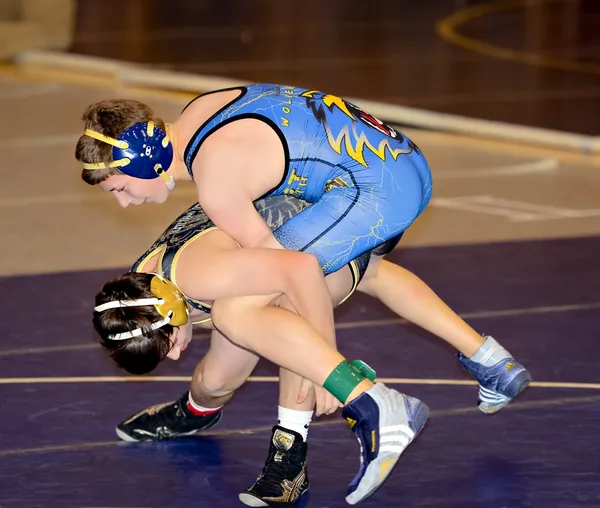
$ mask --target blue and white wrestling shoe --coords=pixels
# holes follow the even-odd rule
[[[510,354],[491,337],[487,335],[486,341],[477,352],[470,359],[458,352],[458,357],[465,370],[475,377],[479,384],[479,398],[478,407],[483,413],[491,414],[500,410],[527,388],[532,379],[531,375],[525,367],[510,356]],[[498,361],[494,361],[494,356],[505,356]]]
[[[388,477],[400,456],[423,428],[429,416],[429,408],[419,400],[400,393],[387,387],[381,383],[376,383],[372,388],[362,394],[344,407],[342,414],[347,420],[359,441],[361,449],[361,464],[359,472],[350,484],[346,501],[350,504],[356,504],[374,493]]]

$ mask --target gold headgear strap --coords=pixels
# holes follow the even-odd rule
[[[84,134],[90,137],[121,149],[125,149],[129,148],[129,144],[125,141],[121,141],[90,129],[85,129]],[[89,170],[94,170],[119,167],[124,167],[130,163],[130,158],[123,158],[118,160],[110,162],[109,165],[103,162],[97,163],[84,163],[82,168]]]
[[[125,141],[121,141],[111,137],[105,135],[91,129],[85,129],[84,134],[95,139],[116,147],[122,149],[129,149],[129,144]]]

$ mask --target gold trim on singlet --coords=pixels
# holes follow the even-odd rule
[[[197,239],[210,231],[218,229],[214,226],[199,232],[192,237],[183,244],[177,251],[175,255],[171,264],[171,276],[170,280],[181,291],[175,279],[175,274],[177,262],[180,256],[184,249]],[[187,296],[188,299],[208,309],[211,309],[211,305],[193,298]],[[198,323],[192,323],[195,324],[200,324]]]
[[[166,250],[166,245],[161,245],[155,249],[148,254],[138,265],[136,269],[136,273],[142,272],[145,265],[149,261],[160,251],[160,254],[157,261],[157,269],[162,273],[161,264],[163,255]]]
[[[192,321],[192,325],[197,325],[202,324],[213,320],[212,319],[210,316],[199,321]]]
[[[353,279],[353,284],[351,289],[345,298],[340,301],[338,305],[341,305],[349,299],[353,295],[357,288],[359,284],[360,273],[357,262],[353,259],[349,264],[351,272]]]

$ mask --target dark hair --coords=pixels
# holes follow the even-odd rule
[[[152,121],[162,130],[166,129],[164,121],[156,116],[150,107],[138,101],[122,99],[100,101],[89,106],[81,117],[85,124],[85,129],[90,129],[115,139],[124,131],[137,123]],[[113,147],[105,142],[97,140],[86,135],[82,135],[77,142],[75,156],[78,161],[86,163],[98,163],[103,162],[107,164],[113,161],[112,152]],[[91,185],[99,184],[113,175],[123,174],[118,168],[105,168],[107,169],[90,170],[82,169],[82,180]]]
[[[118,366],[133,374],[145,374],[155,369],[166,357],[172,347],[171,336],[174,330],[174,326],[167,324],[156,330],[151,330],[151,325],[162,319],[156,308],[150,305],[146,306],[113,308],[100,312],[94,311],[93,320],[93,325],[101,338],[101,345],[108,350],[109,354]],[[105,283],[100,293],[96,295],[95,306],[116,300],[127,300],[153,297],[150,286],[153,274],[129,272]],[[122,340],[113,340],[108,336],[133,330],[138,328],[142,329],[144,335]]]

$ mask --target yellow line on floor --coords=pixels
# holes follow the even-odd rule
[[[190,382],[191,376],[75,376],[73,377],[18,377],[0,378],[0,384],[10,385],[19,384],[46,384],[79,383],[102,383],[125,382]],[[436,385],[463,386],[473,386],[478,384],[475,380],[436,379],[405,378],[378,378],[377,381],[387,384]],[[531,387],[574,389],[591,389],[596,390],[600,389],[600,383],[558,382],[531,382]],[[248,382],[278,383],[279,378],[274,376],[253,376],[248,378]]]
[[[482,17],[512,10],[525,9],[551,3],[565,2],[570,0],[500,0],[495,2],[471,6],[460,10],[438,22],[436,28],[437,34],[443,39],[452,44],[472,52],[507,61],[518,62],[526,65],[554,69],[564,71],[579,72],[596,75],[600,74],[600,64],[552,57],[539,53],[500,46],[478,39],[465,36],[458,32],[458,28],[468,22]]]

